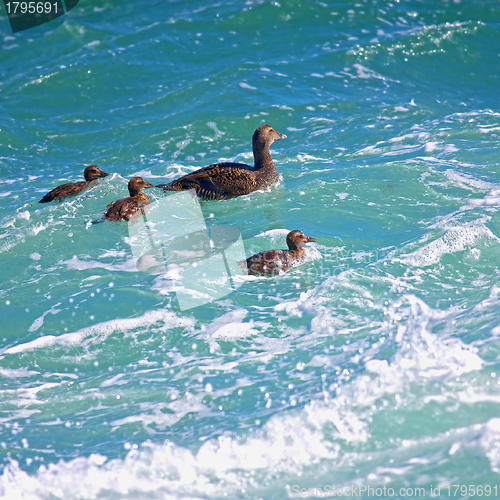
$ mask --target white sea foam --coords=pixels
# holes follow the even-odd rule
[[[92,342],[100,342],[116,331],[124,332],[133,329],[155,325],[162,331],[179,326],[187,327],[193,325],[193,320],[186,317],[182,318],[178,316],[173,312],[166,309],[159,309],[157,310],[150,310],[141,316],[134,318],[124,318],[112,320],[100,323],[69,333],[63,334],[58,336],[50,335],[43,336],[31,341],[14,346],[0,351],[1,355],[10,354],[17,354],[55,346],[78,345],[85,341]]]
[[[386,141],[379,141],[374,145],[368,146],[356,152],[357,155],[372,154],[377,154],[383,156],[395,156],[409,153],[413,153],[425,147],[425,145],[418,142],[415,144],[403,144],[403,142],[409,139],[418,139],[418,134],[406,134],[408,135],[396,137],[388,141],[389,145],[384,142]]]
[[[244,82],[240,82],[239,85],[240,87],[245,89],[256,90],[256,87],[254,87]]]
[[[321,161],[322,162],[331,162],[331,160],[329,159],[318,157],[308,154],[298,154],[296,158],[298,162],[302,163],[313,162]]]
[[[483,363],[475,348],[464,343],[457,338],[431,333],[431,324],[457,313],[453,309],[442,311],[430,307],[421,299],[412,294],[405,294],[393,304],[383,307],[376,305],[369,291],[359,286],[355,294],[358,299],[357,306],[364,310],[383,312],[383,321],[379,320],[370,326],[372,330],[381,326],[385,330],[391,326],[391,342],[395,342],[398,348],[391,358],[379,359],[378,354],[380,345],[374,344],[371,348],[364,351],[362,357],[368,374],[360,375],[342,387],[342,394],[349,395],[353,402],[361,397],[368,404],[387,393],[392,394],[403,391],[411,384],[430,379],[444,380],[481,369]],[[298,300],[285,301],[275,307],[275,311],[286,311],[288,315],[301,317],[306,314],[314,316],[310,329],[312,333],[327,335],[342,333],[345,320],[330,310],[323,299],[323,294],[310,291],[302,294]],[[352,271],[328,279],[322,287],[338,290],[348,303],[352,301],[351,292],[356,285],[353,281]]]
[[[492,126],[490,127],[480,127],[479,129],[481,133],[487,133],[496,132],[500,131],[500,127],[496,126]]]
[[[484,207],[496,207],[500,206],[500,189],[494,189],[488,193],[485,197],[481,198],[472,198],[468,199],[466,205],[460,208],[460,210],[470,210],[475,208]]]
[[[0,366],[0,376],[7,378],[14,378],[27,377],[38,374],[39,372],[27,369],[28,368],[20,368],[16,369],[2,368]]]
[[[244,323],[242,322],[238,323],[232,322],[232,323],[224,325],[220,327],[211,334],[211,339],[232,340],[249,337],[257,334],[259,332],[253,328],[251,323]]]
[[[88,256],[80,256],[74,255],[72,258],[64,261],[59,261],[59,264],[65,264],[70,269],[81,270],[96,269],[100,268],[112,271],[137,272],[135,261],[131,256],[124,262],[116,264],[111,264],[97,261],[92,259]],[[85,260],[79,257],[88,257]]]
[[[384,80],[387,79],[381,75],[373,70],[370,69],[365,67],[360,64],[354,64],[353,67],[356,71],[358,79],[359,78],[366,79],[372,78]],[[352,78],[352,75],[348,75],[351,76]]]
[[[455,185],[458,187],[474,191],[479,190],[489,191],[494,189],[495,185],[489,182],[481,180],[476,178],[471,175],[457,172],[456,170],[449,169],[442,173],[447,178]]]
[[[386,364],[382,361],[368,364],[367,369],[384,376],[377,381],[384,381],[388,386],[392,386],[398,378],[405,378],[409,380],[422,379],[436,379],[441,380],[461,375],[468,372],[480,370],[483,364],[482,360],[477,353],[477,349],[464,343],[457,338],[431,333],[429,324],[434,320],[441,320],[455,313],[453,309],[446,311],[441,311],[430,307],[421,299],[409,293],[389,308],[387,312],[393,323],[398,325],[395,339],[399,346],[399,351],[394,355],[394,360]]]
[[[428,152],[432,152],[438,149],[439,147],[439,142],[435,141],[430,141],[425,144],[425,151]]]
[[[340,443],[367,440],[364,424],[358,421],[349,408],[339,408],[335,403],[318,401],[307,405],[304,409],[273,417],[259,430],[244,439],[236,436],[225,435],[207,440],[196,452],[170,442],[162,444],[145,443],[139,447],[132,445],[125,446],[130,450],[124,459],[113,459],[97,454],[40,467],[35,474],[30,475],[23,471],[18,462],[12,460],[0,478],[0,493],[4,498],[37,500],[49,496],[56,498],[99,498],[105,491],[141,499],[145,493],[151,498],[160,498],[155,492],[161,492],[161,498],[205,498],[220,491],[220,481],[224,483],[226,491],[234,495],[246,488],[253,488],[253,477],[255,472],[279,469],[298,472],[318,459],[336,459],[340,451]],[[324,439],[324,432],[327,427],[334,427],[334,441]],[[167,425],[176,419],[165,414],[163,424]],[[212,481],[214,473],[218,479],[217,484]]]
[[[271,229],[273,230],[268,230],[260,233],[255,236],[255,237],[259,237],[268,238],[274,239],[282,237],[286,237],[290,231],[291,230],[285,229]]]
[[[451,226],[444,229],[444,234],[419,248],[412,253],[399,255],[399,259],[413,266],[420,267],[432,265],[439,262],[443,255],[457,253],[476,246],[480,241],[490,239],[498,242],[498,239],[487,227],[480,223],[469,223],[466,224]]]
[[[500,418],[491,418],[486,424],[479,441],[480,445],[489,461],[493,472],[500,473]]]
[[[137,176],[143,177],[146,180],[158,178],[164,178],[164,175],[156,175],[152,174],[150,170],[142,169],[144,170],[140,170],[133,172],[135,173],[130,173],[130,177]]]

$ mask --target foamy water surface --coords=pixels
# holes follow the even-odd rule
[[[256,499],[319,498],[358,488],[358,497],[371,498],[367,488],[386,488],[385,497],[436,497],[455,498],[449,485],[481,485],[495,497],[500,487],[500,283],[500,208],[498,64],[499,7],[496,2],[432,1],[335,3],[249,1],[144,3],[88,0],[52,23],[12,35],[3,7],[0,11],[1,74],[0,153],[0,256],[2,271],[0,290],[0,499]],[[136,174],[158,184],[220,160],[252,163],[251,134],[262,122],[289,136],[270,148],[281,178],[277,187],[231,200],[200,203],[206,227],[235,227],[241,234],[246,256],[272,248],[284,248],[286,234],[295,228],[314,238],[301,265],[277,277],[234,277],[234,292],[190,310],[179,306],[182,271],[174,266],[155,274],[137,271],[126,223],[95,223],[109,202],[127,195],[127,181]],[[78,197],[60,203],[38,204],[42,195],[61,183],[80,180],[85,166],[94,163],[112,174]],[[153,214],[165,195],[158,189],[150,189]]]

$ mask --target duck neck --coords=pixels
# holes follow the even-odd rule
[[[271,169],[275,168],[269,149],[269,146],[265,145],[263,148],[256,145],[253,147],[254,163],[254,170],[267,169]]]
[[[138,196],[141,192],[141,189],[139,189],[135,187],[129,187],[129,193],[130,197],[134,197]]]
[[[291,244],[289,244],[289,252],[292,256],[296,258],[301,257],[304,253],[304,251],[300,246],[298,247],[293,243]]]

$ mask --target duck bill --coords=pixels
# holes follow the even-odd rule
[[[276,140],[284,139],[288,137],[284,134],[278,133],[277,132],[278,136]]]
[[[147,182],[146,181],[146,186],[145,184],[144,188],[153,188],[157,187],[157,186],[151,183]]]
[[[101,170],[99,176],[100,177],[105,177],[109,175],[109,173],[107,173]]]
[[[307,236],[307,238],[306,242],[317,242],[317,239]]]

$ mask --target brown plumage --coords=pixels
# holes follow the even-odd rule
[[[178,191],[194,189],[200,198],[211,200],[228,199],[247,194],[256,190],[269,188],[279,180],[278,174],[270,154],[269,147],[274,141],[288,137],[286,135],[278,133],[270,125],[262,125],[256,129],[252,139],[254,160],[254,167],[241,163],[234,163],[226,162],[213,164],[195,171],[167,184],[157,185],[166,191]]]
[[[43,197],[38,203],[45,203],[53,201],[61,201],[66,198],[75,196],[81,193],[96,183],[98,178],[108,176],[109,174],[100,170],[97,166],[93,165],[87,166],[84,171],[84,175],[85,181],[64,184],[57,187],[45,195]]]
[[[244,268],[245,262],[248,274],[255,275],[274,276],[302,262],[304,258],[304,252],[302,245],[308,242],[316,242],[316,239],[305,235],[302,231],[295,230],[288,233],[286,241],[289,250],[269,250],[258,253],[241,262]]]
[[[128,184],[128,188],[130,197],[118,200],[108,205],[104,218],[113,221],[119,221],[124,220],[129,221],[132,216],[150,203],[150,199],[146,194],[141,192],[142,189],[155,187],[156,186],[144,180],[140,177],[133,177]]]

